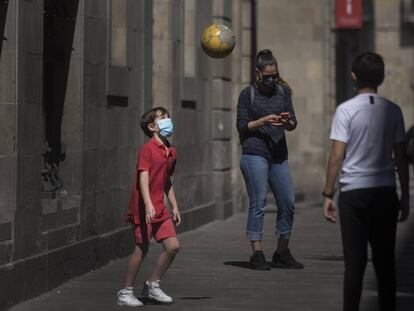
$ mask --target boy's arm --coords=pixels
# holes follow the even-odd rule
[[[399,220],[404,221],[408,218],[409,214],[409,179],[408,160],[407,158],[405,142],[404,142],[394,144],[394,155],[398,174],[400,183],[401,190],[400,209],[400,215]]]
[[[148,171],[141,171],[139,174],[139,181],[141,193],[144,201],[145,207],[146,223],[151,223],[152,220],[155,215],[155,210],[152,203],[150,196],[149,187],[149,176]]]
[[[178,226],[181,222],[181,219],[180,214],[178,209],[178,205],[176,199],[173,187],[170,179],[168,179],[166,187],[166,193],[168,200],[171,205],[173,215],[173,219]]]

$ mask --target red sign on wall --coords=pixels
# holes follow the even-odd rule
[[[357,28],[362,28],[362,0],[336,0],[336,26],[338,29]]]

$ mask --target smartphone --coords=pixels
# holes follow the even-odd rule
[[[288,112],[282,112],[280,115],[281,118],[284,119],[288,119],[290,117],[290,113]]]

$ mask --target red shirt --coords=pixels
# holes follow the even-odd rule
[[[164,196],[166,183],[170,177],[174,172],[176,161],[176,152],[174,148],[170,147],[168,149],[168,155],[167,157],[166,145],[160,142],[154,137],[143,145],[138,154],[137,164],[134,175],[134,187],[132,192],[128,209],[127,219],[128,221],[136,224],[145,223],[145,204],[141,192],[139,182],[139,175],[141,171],[148,171],[149,177],[149,187],[150,197],[155,210],[155,216],[152,222],[154,223],[163,221],[169,218],[170,215],[164,203]]]

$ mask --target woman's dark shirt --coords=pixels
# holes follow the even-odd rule
[[[295,129],[297,122],[292,103],[290,90],[284,85],[277,84],[275,92],[269,95],[262,94],[254,85],[254,103],[251,103],[251,86],[244,88],[239,97],[237,108],[237,126],[243,154],[250,154],[262,156],[272,163],[279,163],[288,159],[288,152],[285,137],[285,129],[269,125],[265,125],[253,131],[248,130],[248,122],[254,121],[270,114],[274,114],[279,115],[283,112],[289,112]]]

